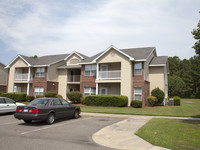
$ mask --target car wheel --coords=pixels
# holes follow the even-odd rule
[[[33,121],[31,120],[24,120],[25,123],[31,123]]]
[[[54,113],[50,113],[48,116],[47,121],[46,119],[47,124],[53,124],[55,120],[55,116]]]
[[[75,110],[73,118],[75,119],[79,118],[79,110]]]

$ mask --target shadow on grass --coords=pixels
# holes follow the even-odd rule
[[[200,120],[182,120],[180,121],[187,124],[191,124],[197,126],[199,129],[200,127]]]

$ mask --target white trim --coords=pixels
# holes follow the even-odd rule
[[[166,66],[166,64],[151,64],[153,65],[149,65],[149,67],[158,66]]]
[[[156,48],[154,48],[150,54],[146,59],[147,60],[148,60],[152,53],[155,51],[155,55],[157,58]]]
[[[99,88],[98,83],[96,83],[96,95],[98,95],[98,90]]]
[[[17,55],[5,68],[9,68],[12,63],[18,58],[20,58],[29,66],[27,67],[33,66],[27,62],[21,55]]]
[[[68,55],[64,60],[66,60],[71,56],[74,54],[75,54],[81,58],[83,61],[84,58],[79,54],[75,51],[74,51]]]
[[[90,64],[97,64],[93,62],[84,62],[82,63],[77,63],[81,65],[83,64],[87,64],[85,65]]]
[[[121,51],[117,48],[112,45],[108,48],[96,58],[91,62],[96,63],[97,60],[101,57],[107,52],[113,48],[114,49],[123,55],[129,58],[130,61],[133,61],[135,59]]]
[[[47,64],[43,65],[36,65],[32,66],[36,68],[37,67],[49,67],[49,65],[45,65]]]
[[[135,60],[135,62],[144,62],[148,60],[146,59],[137,59],[139,60]]]

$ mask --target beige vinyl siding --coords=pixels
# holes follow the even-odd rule
[[[58,83],[59,81],[58,88],[58,94],[62,95],[64,99],[65,98],[66,99],[67,84],[67,80],[66,71],[65,69],[60,69],[62,70],[58,70]]]
[[[107,88],[108,92],[108,94],[116,95],[120,95],[120,83],[102,83],[100,84],[99,85],[99,92],[98,92],[100,95],[100,89],[103,88]]]
[[[78,65],[78,63],[73,63],[76,62],[76,59],[79,63],[81,60],[81,58],[75,54],[72,55],[67,59],[66,64],[68,66],[74,65]]]
[[[153,57],[155,57],[155,52],[152,52],[154,53],[150,53],[152,54],[148,57],[146,62],[144,62],[144,80],[149,81],[149,64]]]
[[[129,101],[129,106],[132,99],[132,68],[131,63],[128,58],[120,53],[113,49],[110,50],[97,60],[97,63],[109,63],[120,62],[121,64],[121,87],[120,85],[121,92],[120,90],[121,95],[124,95],[128,97]]]
[[[9,74],[8,90],[8,92],[13,92],[14,88],[14,82],[15,72],[15,68],[17,68],[28,67],[28,66],[21,58],[17,58],[12,64],[10,67]]]

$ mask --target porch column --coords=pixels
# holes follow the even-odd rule
[[[99,64],[97,62],[96,71],[97,69],[96,74],[96,80],[99,80]]]
[[[96,95],[98,95],[98,83],[96,83]]]
[[[30,85],[30,83],[29,83],[31,75],[30,74],[31,70],[30,72],[31,68],[29,66],[28,73],[28,77],[27,90],[27,95],[29,95]]]

